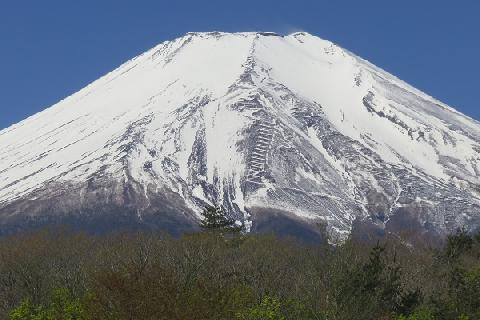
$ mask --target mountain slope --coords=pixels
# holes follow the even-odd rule
[[[417,226],[421,232],[444,234],[462,225],[474,230],[480,223],[480,124],[430,97],[332,43],[305,33],[296,33],[284,37],[271,33],[190,33],[176,40],[163,43],[127,63],[52,107],[0,132],[0,222],[3,228],[71,219],[85,221],[108,228],[118,222],[173,229],[194,228],[205,204],[222,204],[229,215],[255,228],[267,215],[278,212],[308,226],[324,221],[332,239],[344,239],[351,231],[355,221],[367,221],[380,228],[399,233]]]

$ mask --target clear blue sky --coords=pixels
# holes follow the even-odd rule
[[[0,0],[0,128],[6,127],[53,104],[78,90],[130,58],[165,40],[171,39],[190,31],[275,31],[281,33],[303,30],[335,42],[374,63],[440,100],[475,118],[480,119],[479,87],[480,83],[480,1],[406,0],[399,1],[371,0],[331,1],[243,0],[204,1],[92,0],[73,1],[59,0]]]

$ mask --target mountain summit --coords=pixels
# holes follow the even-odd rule
[[[108,229],[118,225],[168,229],[173,232],[194,229],[206,205],[222,205],[227,216],[244,223],[251,231],[272,230],[291,232],[316,233],[316,224],[322,223],[333,241],[345,239],[353,230],[444,235],[462,226],[472,230],[480,227],[480,124],[332,43],[303,32],[282,36],[272,33],[189,33],[175,40],[165,42],[137,57],[50,108],[0,132],[0,229],[4,232],[47,223],[70,222],[98,229]]]

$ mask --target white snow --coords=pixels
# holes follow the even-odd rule
[[[190,33],[181,38],[161,44],[126,63],[73,95],[17,124],[0,131],[0,204],[4,205],[25,195],[34,196],[34,191],[49,182],[80,182],[106,166],[106,172],[120,179],[128,179],[120,158],[126,154],[125,145],[131,142],[135,149],[128,154],[130,175],[143,183],[172,189],[184,196],[186,191],[179,181],[189,185],[192,175],[191,158],[196,137],[204,129],[207,176],[196,177],[213,184],[218,177],[220,192],[224,183],[234,183],[235,202],[249,218],[245,208],[253,203],[246,203],[241,186],[242,180],[246,173],[247,160],[242,145],[245,133],[253,123],[254,111],[239,112],[233,105],[261,89],[278,98],[277,94],[268,84],[275,83],[284,86],[306,101],[321,105],[325,116],[339,132],[370,147],[388,163],[418,170],[439,181],[447,182],[452,178],[441,159],[454,159],[463,170],[454,178],[479,184],[480,161],[477,150],[480,139],[480,124],[406,84],[400,80],[332,43],[306,33],[297,33],[286,36],[263,36],[256,33]],[[292,122],[291,129],[309,141],[325,158],[331,167],[347,180],[353,195],[354,187],[340,159],[335,159],[324,149],[315,131],[305,131]],[[230,91],[247,67],[248,58],[256,63],[254,84]],[[263,155],[258,153],[266,151],[270,142],[265,128],[253,153],[253,164],[262,166]],[[266,108],[275,113],[285,122],[291,121],[284,110],[275,110],[270,100],[260,97]],[[361,101],[370,93],[374,94],[372,101],[376,113],[370,112]],[[193,196],[207,201],[199,185],[190,185]],[[315,181],[319,177],[305,171],[299,171],[299,175]],[[263,199],[267,185],[250,199]],[[167,159],[174,164],[167,168],[162,165]],[[149,163],[154,176],[143,169]],[[304,218],[312,218],[311,214],[298,212]],[[363,140],[368,136],[374,143],[369,145]],[[141,139],[141,145],[135,145],[135,139]],[[456,142],[449,143],[446,134]],[[390,86],[400,88],[393,92]],[[404,125],[413,130],[410,134]]]

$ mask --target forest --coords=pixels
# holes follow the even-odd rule
[[[222,319],[245,320],[285,320],[289,319],[356,320],[428,320],[433,319],[469,320],[480,319],[480,234],[473,235],[461,230],[447,238],[443,244],[435,247],[417,245],[413,246],[394,238],[371,244],[350,239],[334,246],[327,243],[309,244],[268,234],[247,234],[229,220],[223,220],[213,209],[203,222],[203,231],[175,237],[159,232],[136,232],[120,231],[99,235],[58,227],[32,231],[0,238],[0,319],[22,320],[151,319]]]

